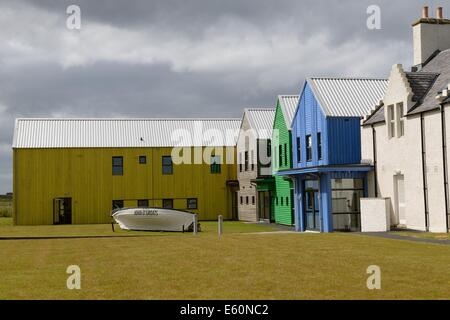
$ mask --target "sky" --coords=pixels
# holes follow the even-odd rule
[[[12,191],[12,141],[15,118],[26,117],[99,117],[104,118],[127,117],[231,117],[240,118],[245,107],[274,107],[278,94],[299,94],[305,78],[312,76],[338,76],[387,77],[393,64],[402,63],[406,69],[412,65],[412,23],[420,17],[422,7],[427,4],[433,17],[436,6],[443,5],[446,17],[450,16],[450,6],[447,1],[381,0],[157,0],[0,0],[0,194]],[[77,4],[81,10],[81,27],[78,31],[67,28],[67,6]],[[370,30],[367,26],[367,7],[377,5],[381,10],[381,29]]]

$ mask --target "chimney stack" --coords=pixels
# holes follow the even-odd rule
[[[443,9],[442,7],[438,7],[436,10],[436,18],[440,20],[444,19],[443,18]]]
[[[429,17],[429,8],[428,6],[424,6],[422,10],[422,18],[424,19],[428,19]]]
[[[419,70],[431,57],[439,51],[450,49],[450,20],[443,17],[443,7],[436,7],[436,17],[429,17],[429,6],[424,6],[422,10],[422,18],[413,24],[414,59],[415,70]]]

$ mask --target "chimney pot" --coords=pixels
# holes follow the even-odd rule
[[[436,18],[441,20],[442,18],[443,20],[443,9],[442,7],[438,7],[436,10]]]
[[[422,18],[427,19],[429,18],[429,8],[428,6],[424,6],[422,12]]]

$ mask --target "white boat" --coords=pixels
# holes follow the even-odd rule
[[[113,211],[111,216],[119,225],[121,229],[126,230],[149,231],[167,231],[186,232],[193,231],[195,214],[189,212],[170,209],[158,208],[124,208],[122,209],[118,209]]]

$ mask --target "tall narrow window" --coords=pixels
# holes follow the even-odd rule
[[[288,166],[288,155],[287,144],[284,144],[284,165],[287,166]]]
[[[300,137],[297,137],[296,139],[297,147],[296,145],[297,149],[297,162],[300,163],[301,161],[301,141]]]
[[[322,145],[321,134],[319,131],[317,134],[317,143],[318,159],[321,160],[322,160]]]
[[[112,160],[112,174],[115,176],[122,176],[123,174],[123,157],[119,156],[121,157],[113,157]]]
[[[398,127],[397,137],[402,137],[404,134],[404,108],[403,103],[399,103],[396,105],[397,111],[396,109],[397,119],[397,129]]]
[[[173,165],[171,156],[163,156],[162,159],[162,174],[165,175],[172,175],[173,173]]]
[[[243,168],[242,159],[242,152],[240,152],[239,155],[239,170],[241,173]]]
[[[283,166],[283,161],[282,157],[283,149],[282,145],[279,145],[279,152],[278,156],[279,162],[278,166],[281,167]]]
[[[394,105],[391,105],[387,107],[387,114],[388,120],[387,118],[388,130],[388,134],[389,138],[393,138],[395,135],[395,120],[394,109]]]
[[[271,144],[271,140],[267,140],[267,156],[270,157],[271,157],[272,150],[270,149],[272,148]]]
[[[220,174],[221,172],[221,163],[220,156],[212,156],[211,159],[210,172],[213,174]]]
[[[306,161],[310,162],[311,160],[312,162],[312,136],[310,135],[306,135]]]
[[[245,151],[244,155],[245,171],[248,171],[249,166],[249,162],[248,151]]]
[[[251,171],[254,171],[255,161],[254,156],[254,152],[252,149],[251,154]]]

